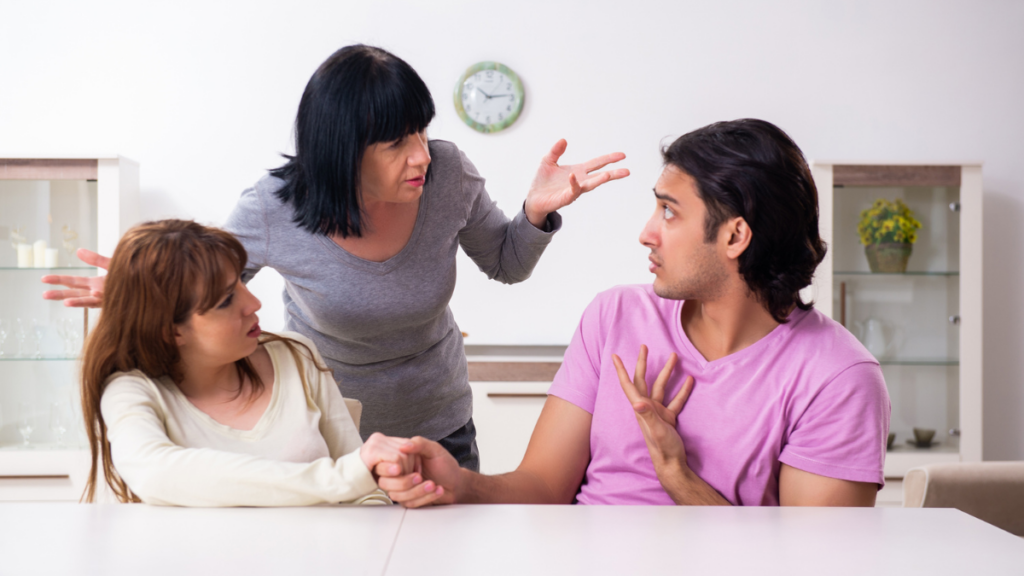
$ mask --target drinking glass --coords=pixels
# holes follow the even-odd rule
[[[0,359],[5,357],[4,345],[8,336],[10,332],[10,321],[6,319],[0,318]]]
[[[76,350],[79,338],[79,332],[78,328],[80,320],[74,318],[66,318],[63,322],[64,326],[65,352],[68,357],[72,357],[76,356]]]
[[[50,410],[50,422],[49,420],[50,429],[53,433],[58,447],[64,447],[64,442],[63,437],[67,430],[70,420],[70,414],[68,408],[62,402],[56,401],[51,403]]]
[[[61,340],[63,347],[63,357],[71,357],[71,344],[69,336],[69,319],[65,318],[56,319],[55,326],[57,333]]]
[[[14,335],[17,342],[17,351],[15,356],[19,358],[25,357],[26,351],[25,353],[26,346],[27,334],[24,328],[24,324],[20,318],[17,318],[14,323],[13,330]]]
[[[40,321],[33,319],[31,323],[32,329],[32,335],[35,349],[33,353],[32,357],[38,359],[42,357],[42,345],[46,335],[47,325]]]
[[[70,408],[69,428],[72,433],[70,443],[75,446],[81,446],[87,441],[86,432],[86,428],[81,410],[76,407],[78,403],[78,395],[73,393],[68,405]]]
[[[30,445],[29,440],[33,431],[34,413],[34,408],[30,402],[21,402],[19,406],[18,425],[18,430],[22,437],[24,448]]]

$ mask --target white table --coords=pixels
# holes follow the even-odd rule
[[[408,511],[388,565],[388,574],[557,574],[561,575],[636,574],[853,575],[1024,574],[1024,540],[953,509],[859,509],[783,508],[491,506],[482,511],[469,505]],[[443,550],[452,552],[445,560]]]
[[[1024,573],[1024,541],[953,509],[826,509],[529,506],[455,506],[406,511],[398,507],[323,507],[280,509],[182,509],[133,505],[1,504],[0,509],[0,574],[142,574],[283,575],[372,574],[376,575],[543,574],[751,574],[764,575],[837,574],[1018,575]]]
[[[196,509],[114,504],[83,505],[68,503],[0,504],[0,575],[59,575],[152,576],[233,575],[318,576],[334,574],[381,576],[405,511],[397,506],[352,506],[336,507]]]

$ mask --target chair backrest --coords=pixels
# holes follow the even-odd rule
[[[903,482],[903,507],[924,507],[955,508],[1019,536],[1024,536],[1024,462],[983,462],[981,463],[933,464],[908,470]]]
[[[349,398],[343,398],[347,409],[355,424],[356,429],[359,431],[362,408],[361,402],[357,400]]]

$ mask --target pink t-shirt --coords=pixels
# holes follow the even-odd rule
[[[845,328],[816,310],[792,312],[791,319],[748,348],[710,363],[693,347],[681,325],[682,302],[657,297],[651,285],[618,286],[598,295],[585,311],[549,393],[575,404],[593,415],[590,438],[591,458],[577,501],[583,504],[673,504],[659,482],[632,408],[622,389],[610,355],[618,354],[632,375],[641,343],[649,347],[647,382],[650,387],[672,352],[680,358],[667,387],[666,402],[673,397],[688,374],[695,378],[695,387],[677,422],[691,469],[734,505],[778,505],[781,462],[815,474],[845,480],[884,484],[883,469],[890,414],[889,398],[878,362]]]

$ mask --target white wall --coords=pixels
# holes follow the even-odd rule
[[[486,281],[465,258],[452,308],[471,343],[566,343],[583,308],[595,293],[614,284],[649,281],[644,250],[635,239],[652,206],[650,189],[660,171],[658,144],[711,121],[751,116],[769,119],[787,130],[810,158],[936,162],[985,161],[986,241],[986,459],[1024,458],[1024,313],[1021,306],[1024,197],[1024,112],[1024,3],[999,1],[713,2],[469,2],[449,1],[221,2],[6,2],[0,16],[0,153],[47,155],[116,152],[141,162],[142,217],[192,217],[208,223],[221,223],[241,191],[281,161],[277,153],[289,151],[293,116],[304,84],[317,65],[336,48],[357,41],[381,45],[411,62],[430,86],[439,110],[430,135],[457,142],[488,179],[491,194],[509,214],[519,208],[539,158],[559,136],[569,139],[568,160],[577,161],[612,150],[624,151],[633,175],[564,210],[565,226],[527,283],[509,287]],[[516,126],[500,135],[480,136],[460,123],[450,102],[454,82],[465,67],[484,58],[501,61],[522,74],[528,93],[525,113]],[[257,278],[266,327],[280,326],[279,282],[266,273]]]

